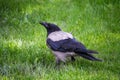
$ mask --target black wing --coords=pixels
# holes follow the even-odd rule
[[[73,52],[78,50],[82,52],[86,52],[87,50],[83,44],[79,42],[78,42],[74,39],[70,39],[70,38],[58,41],[52,41],[52,40],[48,38],[47,41],[47,43],[51,49],[55,51],[68,52]]]

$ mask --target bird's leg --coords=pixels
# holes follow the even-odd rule
[[[56,59],[56,63],[55,67],[59,66],[60,64],[60,60],[57,56]]]
[[[75,59],[72,55],[71,57],[71,61],[75,61]]]

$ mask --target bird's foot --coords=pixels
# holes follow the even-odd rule
[[[71,57],[71,61],[74,62],[75,60],[75,59],[72,55]]]

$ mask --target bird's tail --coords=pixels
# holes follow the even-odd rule
[[[98,52],[93,50],[87,50],[87,53],[92,54],[98,54]]]
[[[92,61],[103,61],[100,59],[96,58],[92,55],[87,53],[79,53],[77,54],[84,58]]]
[[[91,50],[84,51],[82,52],[78,50],[76,50],[75,53],[84,58],[92,61],[103,61],[100,59],[96,58],[91,54],[94,53],[98,53],[98,52]]]

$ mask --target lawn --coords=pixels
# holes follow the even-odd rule
[[[0,80],[119,80],[120,78],[120,0],[0,0]],[[58,25],[64,31],[72,33],[78,41],[84,43],[87,48],[95,50],[99,52],[99,54],[95,56],[103,60],[103,62],[95,62],[89,61],[80,57],[76,57],[76,61],[72,62],[68,61],[65,65],[61,64],[59,69],[55,69],[55,60],[53,55],[46,45],[46,29],[39,24],[40,21],[44,21],[54,23]]]

